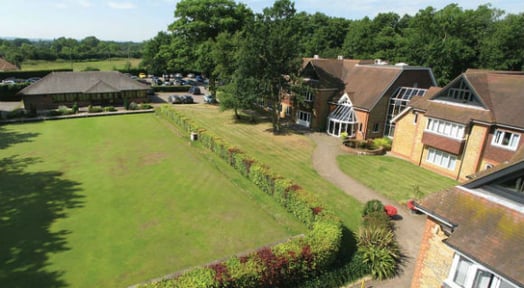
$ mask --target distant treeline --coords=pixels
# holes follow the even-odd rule
[[[89,36],[81,40],[63,37],[52,40],[34,40],[19,38],[11,40],[4,39],[0,39],[0,57],[4,58],[8,61],[16,65],[20,65],[23,61],[30,60],[42,60],[53,61],[58,59],[71,60],[103,60],[113,58],[142,58],[143,43],[129,42],[103,41],[93,36]]]

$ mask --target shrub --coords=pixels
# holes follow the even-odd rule
[[[88,113],[99,113],[104,111],[104,109],[103,108],[99,106],[95,106],[89,105],[88,108]]]
[[[382,137],[384,138],[378,138],[373,140],[373,142],[374,146],[378,148],[379,147],[383,147],[385,150],[390,151],[391,149],[392,144],[392,140],[391,139],[387,137]]]
[[[363,221],[362,226],[364,227],[375,228],[383,228],[391,230],[395,227],[394,226],[389,216],[382,210],[383,211],[374,211],[369,213],[365,216],[363,217]]]
[[[106,112],[113,112],[118,110],[112,106],[105,106],[107,107],[103,107],[103,111]]]
[[[381,280],[395,276],[398,268],[398,264],[400,260],[400,249],[396,240],[393,230],[383,227],[370,226],[360,228],[357,237],[357,244],[362,255],[362,262],[368,266],[373,278]]]
[[[59,115],[67,115],[74,114],[73,109],[69,109],[68,107],[64,105],[60,105],[57,110],[59,113]]]
[[[7,112],[6,117],[7,119],[11,119],[25,117],[26,113],[26,112],[23,108],[20,108]]]
[[[74,102],[73,106],[72,107],[73,114],[79,113],[78,112],[79,108],[77,102]]]
[[[379,200],[373,199],[375,200],[371,200],[365,203],[363,211],[362,216],[365,216],[373,212],[381,211],[382,212],[384,211],[384,207],[383,203]]]
[[[144,110],[148,109],[152,109],[154,107],[151,105],[146,103],[142,103],[139,105],[139,109]]]
[[[137,110],[138,108],[138,104],[134,102],[130,102],[132,103],[129,103],[127,110]]]
[[[348,138],[348,134],[347,132],[344,132],[340,133],[340,139],[343,141],[347,139]]]

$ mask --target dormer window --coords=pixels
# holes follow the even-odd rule
[[[433,100],[440,100],[464,105],[481,106],[482,108],[481,102],[469,86],[464,79],[460,79],[460,80],[456,82],[450,87],[446,89],[436,98]]]
[[[498,129],[496,129],[494,134],[492,142],[492,145],[512,150],[517,150],[520,139],[520,134],[502,130]]]

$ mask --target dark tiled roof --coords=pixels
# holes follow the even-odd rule
[[[37,82],[23,89],[18,93],[25,95],[39,95],[63,93],[93,93],[114,92],[130,90],[145,90],[151,87],[132,79],[116,71],[89,71],[87,72],[52,72]]]
[[[18,67],[15,65],[11,63],[0,57],[0,71],[11,71],[18,70]]]
[[[524,118],[522,114],[524,99],[524,74],[512,72],[476,70],[469,70],[458,77],[463,77],[470,85],[479,97],[485,109],[474,108],[463,105],[450,105],[442,102],[430,101],[446,88],[439,89],[431,89],[425,96],[412,101],[409,105],[416,109],[426,110],[426,116],[438,118],[466,124],[474,120],[484,122],[491,124],[499,124],[517,127],[524,128]]]
[[[524,281],[524,253],[522,249],[524,244],[524,214],[493,202],[483,197],[477,196],[458,187],[454,187],[445,191],[433,194],[425,198],[420,204],[431,215],[435,215],[448,221],[457,226],[445,242],[451,247],[480,263],[502,276],[523,285]]]

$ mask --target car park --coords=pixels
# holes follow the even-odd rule
[[[177,95],[170,95],[168,98],[168,102],[174,104],[179,104],[183,103],[182,97]]]
[[[216,97],[214,95],[210,94],[209,95],[205,95],[203,98],[204,103],[212,104],[216,104],[217,102]]]
[[[193,104],[194,102],[194,100],[192,96],[190,95],[183,95],[182,97],[181,95],[182,103],[187,104]]]
[[[200,88],[197,86],[192,86],[189,90],[188,92],[194,95],[200,95],[201,93]]]

